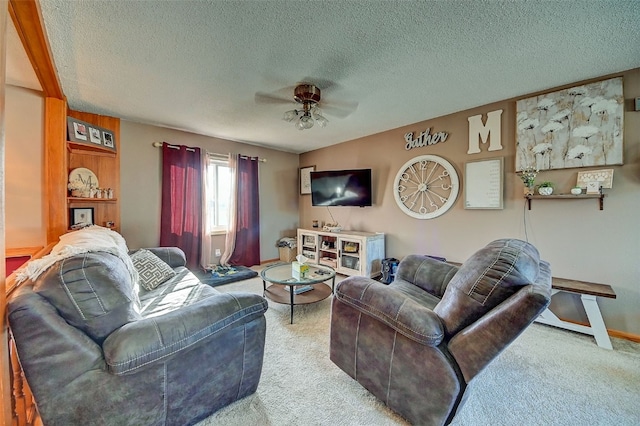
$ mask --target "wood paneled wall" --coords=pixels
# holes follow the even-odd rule
[[[48,97],[45,100],[45,152],[44,156],[45,168],[45,200],[43,204],[47,210],[44,215],[47,219],[47,243],[57,242],[60,235],[67,231],[67,211],[66,204],[67,191],[66,184],[61,184],[67,181],[66,128],[67,105],[65,100]]]

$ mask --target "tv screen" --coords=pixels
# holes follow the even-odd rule
[[[312,206],[372,206],[371,169],[358,169],[356,170],[344,170],[311,172],[311,184]]]

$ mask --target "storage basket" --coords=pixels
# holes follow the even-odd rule
[[[288,247],[279,247],[279,256],[281,261],[290,263],[291,261],[292,263],[295,259],[296,253],[296,249]]]

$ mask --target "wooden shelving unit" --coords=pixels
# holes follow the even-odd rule
[[[48,210],[47,243],[56,243],[61,235],[70,230],[69,209],[77,207],[92,207],[94,211],[94,224],[104,226],[108,222],[113,222],[115,231],[120,231],[120,157],[120,118],[104,116],[70,110],[63,99],[45,98],[45,161],[47,173],[47,206]],[[67,188],[68,179],[70,171],[78,167],[88,168],[96,174],[101,188],[111,188],[114,192],[114,198],[89,198],[71,197]],[[67,115],[96,126],[111,130],[114,136],[114,149],[69,141],[67,137]]]
[[[556,200],[574,200],[595,199],[599,200],[599,210],[603,210],[604,203],[603,202],[605,194],[601,193],[599,194],[585,194],[575,195],[571,194],[545,195],[525,195],[525,199],[527,199],[528,205],[528,209],[531,210],[531,202],[533,199],[542,200],[547,200],[551,199]]]

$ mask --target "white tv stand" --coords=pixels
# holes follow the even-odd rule
[[[297,233],[297,252],[310,259],[309,263],[326,265],[335,269],[338,273],[351,276],[353,275],[375,277],[381,274],[381,263],[385,255],[385,237],[383,233],[376,233],[352,231],[331,232],[318,229],[308,229],[298,228]]]

